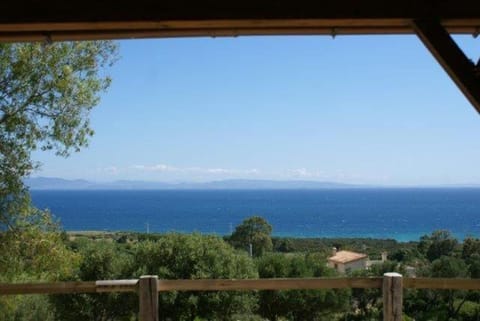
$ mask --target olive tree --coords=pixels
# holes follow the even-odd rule
[[[236,251],[220,237],[212,236],[204,236],[197,234],[186,235],[178,234],[166,234],[154,242],[150,241],[139,243],[134,250],[132,277],[136,278],[146,274],[154,274],[164,279],[234,279],[257,278],[257,273],[255,267],[251,259],[244,253],[240,253]],[[161,294],[159,300],[160,320],[169,320],[192,321],[198,319],[226,321],[236,319],[236,315],[251,315],[256,303],[254,294],[247,292],[166,292]]]
[[[271,237],[272,227],[265,219],[259,216],[253,216],[246,219],[239,225],[235,229],[229,240],[236,248],[247,249],[251,244],[252,248],[252,254],[255,256],[259,256],[268,251],[271,251],[273,246]]]
[[[66,247],[55,223],[48,212],[36,209],[32,206],[28,190],[22,180],[40,165],[32,159],[32,152],[39,150],[51,150],[57,154],[66,157],[73,151],[78,151],[87,144],[93,133],[89,120],[89,113],[99,102],[100,94],[107,89],[111,81],[105,70],[116,60],[117,48],[115,42],[105,41],[92,42],[28,43],[0,44],[0,282],[39,280],[45,281],[61,279],[68,276],[72,271],[72,265],[78,257]],[[28,320],[27,315],[36,320],[49,320],[52,316],[46,307],[46,299],[31,299],[27,297],[3,297],[0,301],[0,320]]]
[[[284,320],[295,320],[310,321],[331,320],[336,315],[346,310],[348,304],[349,292],[345,290],[292,290],[290,291],[260,291],[259,296],[258,313],[263,317],[271,321]],[[257,264],[260,278],[296,278],[329,277],[336,275],[334,271],[326,266],[325,258],[317,253],[287,255],[275,253],[262,256],[263,257],[257,259]]]
[[[67,156],[73,151],[78,151],[88,143],[88,138],[94,134],[89,121],[89,112],[99,103],[100,93],[108,88],[111,79],[105,73],[106,67],[111,66],[116,59],[117,48],[115,42],[105,41],[66,42],[47,44],[42,43],[0,44],[0,229],[13,230],[21,221],[26,222],[25,217],[31,218],[33,214],[23,208],[30,206],[27,188],[23,184],[22,179],[31,173],[39,165],[31,159],[31,153],[36,150],[52,150],[60,156]]]

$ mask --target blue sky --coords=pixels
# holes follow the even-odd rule
[[[33,157],[44,165],[35,175],[107,181],[123,179],[158,181],[206,181],[233,178],[334,181],[341,182],[390,185],[416,185],[480,183],[480,117],[417,38],[413,36],[339,36],[334,39],[325,36],[309,37],[259,37],[134,40],[120,42],[120,60],[110,71],[114,83],[90,116],[96,133],[88,148],[65,159],[43,152],[36,152]],[[479,39],[463,36],[455,39],[469,56],[476,61],[480,55]]]

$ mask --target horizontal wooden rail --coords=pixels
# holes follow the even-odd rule
[[[220,279],[198,280],[159,280],[159,291],[226,291],[257,290],[278,290],[311,289],[355,288],[380,288],[382,285],[382,278],[346,278],[301,278],[279,279],[253,279],[231,280]]]
[[[68,282],[46,283],[30,283],[8,284],[0,284],[0,295],[30,294],[49,294],[72,293],[87,293],[96,292],[96,282],[92,281],[93,282]]]
[[[0,284],[0,295],[39,294],[103,293],[116,292],[137,292],[139,300],[139,321],[159,321],[158,306],[158,298],[159,292],[176,291],[238,291],[261,290],[308,290],[354,288],[361,288],[365,289],[372,288],[382,289],[383,311],[383,321],[403,321],[403,289],[441,289],[464,290],[480,290],[480,279],[430,278],[403,278],[399,273],[385,273],[383,277],[359,278],[340,277],[336,278],[300,278],[278,279],[232,279],[158,280],[158,276],[143,276],[138,280],[110,280],[83,282],[34,283],[14,284]]]
[[[29,283],[7,284],[0,284],[0,295],[34,294],[54,294],[89,293],[121,292],[135,292],[138,280],[107,280],[103,281],[93,281],[71,282],[41,283]]]
[[[266,290],[333,289],[350,288],[382,288],[383,277],[357,278],[341,277],[343,278],[306,278],[270,279],[206,279],[184,280],[158,280],[158,292],[175,291],[233,291]],[[37,283],[0,284],[0,295],[41,294],[99,293],[120,292],[137,292],[138,279],[130,280],[112,280],[71,282]],[[410,289],[440,289],[463,290],[480,290],[480,279],[442,278],[403,278],[403,288]]]
[[[403,283],[403,288],[420,289],[440,289],[463,290],[480,290],[480,279],[450,278],[404,278]]]

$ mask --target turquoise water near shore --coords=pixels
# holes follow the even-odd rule
[[[419,189],[348,189],[314,190],[189,190],[121,191],[32,191],[32,198],[35,205],[41,208],[49,208],[66,230],[131,231],[144,232],[148,229],[152,232],[165,232],[170,231],[211,233],[226,235],[245,218],[254,215],[264,216],[272,225],[274,236],[305,237],[354,237],[391,238],[401,241],[418,240],[420,236],[439,229],[448,229],[461,239],[467,236],[480,236],[480,188],[423,188]]]

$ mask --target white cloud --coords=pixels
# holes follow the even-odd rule
[[[103,172],[111,175],[115,175],[119,174],[119,168],[115,166],[107,166],[109,167],[99,168],[98,170],[99,172]]]
[[[164,172],[169,171],[167,172],[177,171],[178,169],[174,167],[168,165],[162,164],[157,164],[153,165],[135,165],[131,166],[132,169],[144,171],[159,172]]]
[[[157,164],[153,165],[134,165],[129,168],[140,171],[153,172],[172,172],[192,174],[208,174],[219,175],[223,174],[238,175],[254,175],[259,174],[260,171],[256,169],[238,169],[216,168],[187,167],[177,167],[164,164]]]
[[[294,169],[286,170],[286,178],[293,179],[317,180],[347,183],[361,184],[374,182],[378,182],[379,178],[386,181],[390,178],[387,176],[381,176],[373,178],[371,177],[366,177],[355,173],[351,173],[347,171],[343,170],[339,170],[333,171],[328,172],[319,170],[315,170],[304,168],[298,168]]]
[[[299,168],[297,169],[293,169],[289,171],[291,175],[295,177],[308,178],[319,178],[324,177],[324,174],[320,171],[312,171],[308,170],[305,168]]]
[[[205,169],[197,169],[198,171],[203,172],[214,174],[232,174],[239,175],[243,174],[247,175],[258,174],[260,170],[254,169],[235,169],[215,168],[209,168]]]
[[[206,169],[204,170],[208,173],[215,174],[223,174],[232,173],[232,170],[225,169],[221,168],[212,168],[208,169]]]

